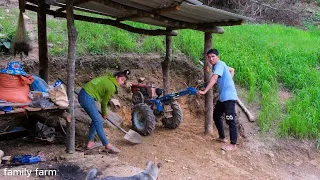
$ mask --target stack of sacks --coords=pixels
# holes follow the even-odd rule
[[[0,99],[3,100],[10,102],[24,103],[31,102],[31,100],[28,96],[30,90],[29,86],[33,81],[33,76],[29,75],[22,69],[21,64],[20,62],[9,62],[7,68],[5,69],[1,69],[0,72]]]

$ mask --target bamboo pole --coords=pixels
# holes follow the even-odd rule
[[[66,17],[67,19],[68,37],[68,84],[67,88],[69,101],[69,113],[71,117],[71,122],[67,122],[67,128],[68,126],[67,135],[67,153],[74,153],[75,149],[75,129],[74,98],[74,87],[75,71],[76,49],[77,35],[77,31],[74,22],[73,1],[74,0],[68,0],[66,6]]]
[[[212,134],[213,132],[213,92],[214,91],[210,90],[206,93],[205,98],[205,134]],[[208,62],[206,53],[207,53],[208,50],[212,48],[212,33],[208,32],[205,32],[204,35],[205,42],[204,43],[204,82],[209,82],[212,75],[212,67],[210,63]]]

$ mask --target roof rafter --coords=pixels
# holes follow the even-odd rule
[[[177,6],[165,8],[153,10],[155,11],[152,11],[157,13],[154,13],[158,15],[161,14],[168,12],[176,11],[180,10],[180,5],[175,5]],[[133,14],[131,15],[119,18],[116,19],[119,21],[131,20],[135,19],[143,18],[147,17],[145,15],[147,14],[142,15],[144,14]],[[148,15],[147,18],[149,15],[148,13]]]
[[[142,10],[134,8],[115,2],[111,0],[98,0],[95,2],[98,2],[110,7],[117,9],[120,11],[129,11],[136,15],[138,15],[141,17],[145,17],[153,19],[162,22],[164,22],[170,25],[172,29],[191,29],[208,32],[216,33],[220,34],[224,32],[220,30],[223,28],[218,28],[213,26],[216,26],[214,23],[210,24],[213,28],[212,29],[208,29],[209,26],[202,27],[202,26],[197,24],[185,22],[169,18],[155,13]],[[220,29],[219,32],[215,30]],[[218,23],[221,24],[223,23]]]
[[[96,23],[101,24],[109,25],[120,28],[126,30],[130,32],[142,34],[147,35],[156,36],[160,35],[175,36],[178,34],[177,31],[171,30],[165,30],[159,29],[153,30],[149,30],[138,28],[125,24],[121,23],[121,22],[109,19],[96,18],[92,17],[85,16],[81,15],[74,15],[74,19],[77,20],[83,21]],[[67,18],[66,17],[66,13],[61,12],[57,12],[52,10],[47,9],[46,12],[47,14],[52,15],[55,17]],[[32,5],[26,4],[26,9],[36,12],[38,11],[38,7]]]

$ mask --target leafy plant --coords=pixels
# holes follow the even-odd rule
[[[8,34],[7,35],[3,34],[0,35],[0,53],[2,53],[6,54],[10,53],[11,43],[13,40],[13,36],[14,32]]]

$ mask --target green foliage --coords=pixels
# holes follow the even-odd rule
[[[261,100],[261,105],[258,123],[263,133],[273,129],[281,136],[294,136],[300,138],[306,138],[317,139],[319,147],[320,131],[320,52],[319,46],[320,42],[320,30],[315,26],[310,26],[308,30],[302,30],[291,27],[287,27],[280,25],[247,24],[240,26],[224,27],[225,33],[221,35],[213,34],[213,47],[220,49],[220,58],[236,70],[235,82],[241,86],[247,88],[249,93],[248,100],[252,102],[258,98]],[[165,37],[146,36],[128,32],[114,27],[76,21],[75,25],[78,33],[77,46],[77,52],[80,56],[85,54],[100,55],[112,52],[132,52],[145,53],[152,52],[165,53]],[[181,52],[191,57],[196,64],[204,58],[204,33],[191,30],[180,30],[178,36],[173,38],[173,53]],[[54,45],[50,50],[51,55],[67,55],[67,26],[65,20],[48,20],[48,41]],[[280,88],[285,88],[292,92],[292,98],[283,106],[278,94]],[[0,19],[1,25],[6,28],[6,32],[11,32],[16,26],[6,20]],[[125,22],[127,24],[138,28],[151,29],[158,29],[160,28],[139,23]],[[320,18],[319,13],[313,18]]]

